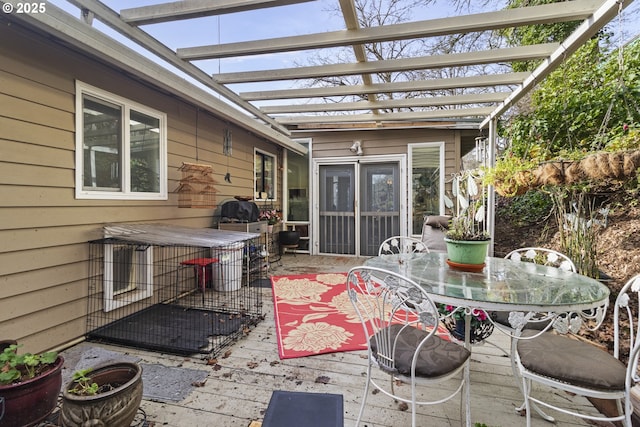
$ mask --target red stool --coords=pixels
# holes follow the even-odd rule
[[[204,299],[205,290],[207,282],[212,280],[210,267],[213,263],[217,263],[219,261],[218,258],[198,258],[194,259],[186,260],[180,263],[181,266],[193,266],[196,278],[196,286],[199,287],[202,293],[202,301],[204,305]]]

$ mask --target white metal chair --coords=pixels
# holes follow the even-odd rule
[[[515,262],[530,262],[538,264],[556,267],[568,271],[577,272],[575,265],[566,255],[552,249],[537,247],[524,247],[509,252],[504,258],[509,259]],[[503,348],[489,341],[486,342],[496,347],[502,351],[506,356],[511,357],[512,366],[515,374],[515,362],[513,360],[516,330],[511,325],[509,321],[509,312],[503,311],[496,311],[488,313],[497,328],[508,334],[511,338],[511,347],[509,352]],[[529,328],[536,329],[539,331],[549,327],[551,319],[543,313],[529,320],[524,329]],[[546,418],[551,421],[551,417]]]
[[[527,421],[527,426],[531,425],[531,407],[534,403],[582,418],[597,421],[622,421],[626,427],[632,427],[631,415],[633,410],[631,399],[631,388],[639,380],[638,365],[640,322],[639,312],[633,313],[637,309],[640,302],[640,273],[628,281],[618,295],[614,308],[614,350],[613,355],[586,342],[548,332],[531,339],[518,340],[516,347],[516,362],[522,379]],[[555,406],[541,397],[532,397],[532,381],[571,393],[598,399],[615,400],[619,414],[612,416],[603,416],[580,413],[573,409]],[[629,351],[626,365],[620,360],[622,341],[628,339],[621,336],[623,332],[628,335]],[[523,331],[523,337],[534,336],[538,331]],[[547,389],[535,395],[546,396],[552,395]],[[631,299],[635,296],[635,304],[630,304]]]
[[[396,273],[373,267],[355,267],[349,271],[346,285],[349,297],[362,323],[368,346],[367,380],[356,424],[358,426],[364,412],[370,384],[386,395],[411,405],[412,427],[416,426],[416,405],[430,405],[442,403],[461,393],[461,412],[464,407],[466,425],[470,426],[469,385],[469,369],[470,351],[456,343],[442,339],[436,334],[439,318],[436,306],[425,291],[417,283]],[[454,391],[439,392],[433,399],[418,398],[417,385],[428,385],[423,390],[430,392],[437,390],[433,385],[446,380],[454,381]],[[372,377],[372,367],[377,367],[390,376],[390,384],[385,386]],[[410,392],[400,393],[393,388],[396,380],[410,384]]]
[[[563,254],[555,250],[541,247],[526,247],[514,250],[508,253],[504,258],[509,259],[515,262],[530,262],[543,265],[555,267],[566,271],[577,272],[577,268],[570,258]],[[507,330],[512,335],[515,331],[510,325],[508,318],[510,312],[491,312],[491,317],[503,330]],[[543,315],[536,319],[531,319],[525,328],[531,328],[540,330],[547,327],[548,322],[542,319],[547,317]],[[512,347],[514,342],[512,341]]]
[[[568,271],[577,272],[577,268],[571,259],[567,256],[557,251],[551,249],[538,247],[526,247],[514,250],[507,254],[504,258],[515,261],[532,262],[538,264],[556,267]]]
[[[555,267],[566,271],[577,272],[577,268],[570,258],[560,252],[552,249],[539,247],[522,247],[514,250],[505,255],[504,259],[509,259],[515,262],[528,262]],[[497,311],[489,313],[497,328],[510,335],[510,347],[509,352],[493,343],[489,342],[510,357],[512,369],[516,378],[518,373],[515,358],[517,338],[518,331],[512,327],[509,318],[510,312]],[[539,313],[531,318],[522,329],[534,329],[539,335],[543,331],[551,328],[553,317],[544,313]],[[547,421],[554,422],[554,418],[541,411],[536,407],[536,411]],[[516,409],[518,412],[524,409],[524,404]]]
[[[407,236],[394,236],[384,240],[380,245],[378,255],[402,254],[421,252],[429,252],[429,250],[425,244],[419,239]]]

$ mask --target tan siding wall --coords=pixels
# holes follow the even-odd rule
[[[253,195],[253,146],[278,153],[275,146],[237,127],[233,127],[233,157],[227,158],[222,153],[222,134],[228,124],[203,111],[196,112],[195,107],[106,65],[74,52],[23,29],[17,24],[7,25],[4,21],[0,27],[0,121],[0,208],[2,224],[0,230],[0,336],[19,340],[27,351],[38,351],[59,346],[85,334],[86,313],[88,241],[101,237],[101,227],[107,222],[159,222],[204,227],[213,226],[214,209],[181,209],[177,207],[178,195],[173,193],[182,174],[177,170],[183,162],[198,162],[214,165],[218,203],[237,195]],[[76,79],[166,113],[168,128],[168,189],[170,193],[168,201],[141,201],[75,200],[75,83]],[[231,172],[232,184],[223,181],[227,170]]]
[[[349,131],[339,132],[312,132],[296,134],[295,137],[312,138],[313,152],[313,158],[340,157],[357,157],[348,150],[355,140],[361,140],[364,156],[399,154],[408,154],[408,144],[435,142],[445,142],[445,171],[446,177],[458,170],[460,166],[460,141],[462,137],[476,136],[478,131],[459,131],[424,129],[410,129],[404,130]]]

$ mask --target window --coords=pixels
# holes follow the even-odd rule
[[[146,199],[167,200],[166,123],[166,115],[130,101],[78,82],[76,100],[76,198],[93,199]]]
[[[288,200],[285,200],[287,210],[286,221],[309,221],[309,197],[310,193],[309,188],[309,167],[310,151],[305,155],[301,155],[291,152],[286,152],[286,179],[287,191],[283,194],[288,194]],[[310,140],[294,140],[310,150]]]
[[[256,149],[255,152],[254,168],[255,172],[255,200],[276,200],[276,159],[274,155]]]
[[[410,172],[411,192],[410,196],[411,228],[411,235],[421,235],[424,217],[430,215],[440,215],[444,208],[443,202],[444,172],[444,143],[425,143],[423,144],[409,144],[409,150],[411,167]]]

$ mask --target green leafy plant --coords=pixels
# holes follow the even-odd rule
[[[68,390],[71,393],[78,395],[85,396],[89,396],[94,395],[100,392],[100,388],[98,384],[93,381],[94,380],[87,375],[91,372],[91,369],[85,369],[74,372],[72,377],[73,381],[76,385],[72,388]]]
[[[35,377],[49,370],[56,360],[58,356],[56,352],[48,352],[40,354],[34,354],[30,353],[18,354],[17,351],[20,346],[16,344],[12,344],[6,347],[0,355],[0,385],[7,385],[22,382]]]
[[[531,172],[534,168],[538,166],[538,162],[518,157],[510,154],[507,154],[497,160],[499,161],[492,167],[483,169],[483,184],[488,185],[493,185],[499,194],[506,197],[511,197],[524,194],[529,189],[536,179],[536,178]]]
[[[597,206],[595,197],[585,191],[558,189],[551,193],[559,229],[561,249],[575,264],[579,273],[594,278],[599,278],[597,243],[598,237],[606,227],[609,208]]]
[[[496,207],[496,217],[507,219],[511,222],[521,227],[525,227],[535,224],[548,223],[549,219],[553,214],[553,202],[549,193],[550,192],[534,189],[522,195],[511,197],[501,197],[497,198]]]
[[[482,181],[482,170],[478,169],[466,170],[454,175],[451,192],[454,200],[446,195],[444,197],[445,206],[452,211],[453,215],[446,233],[446,237],[453,240],[480,241],[488,240],[490,237],[485,227],[485,191]]]

